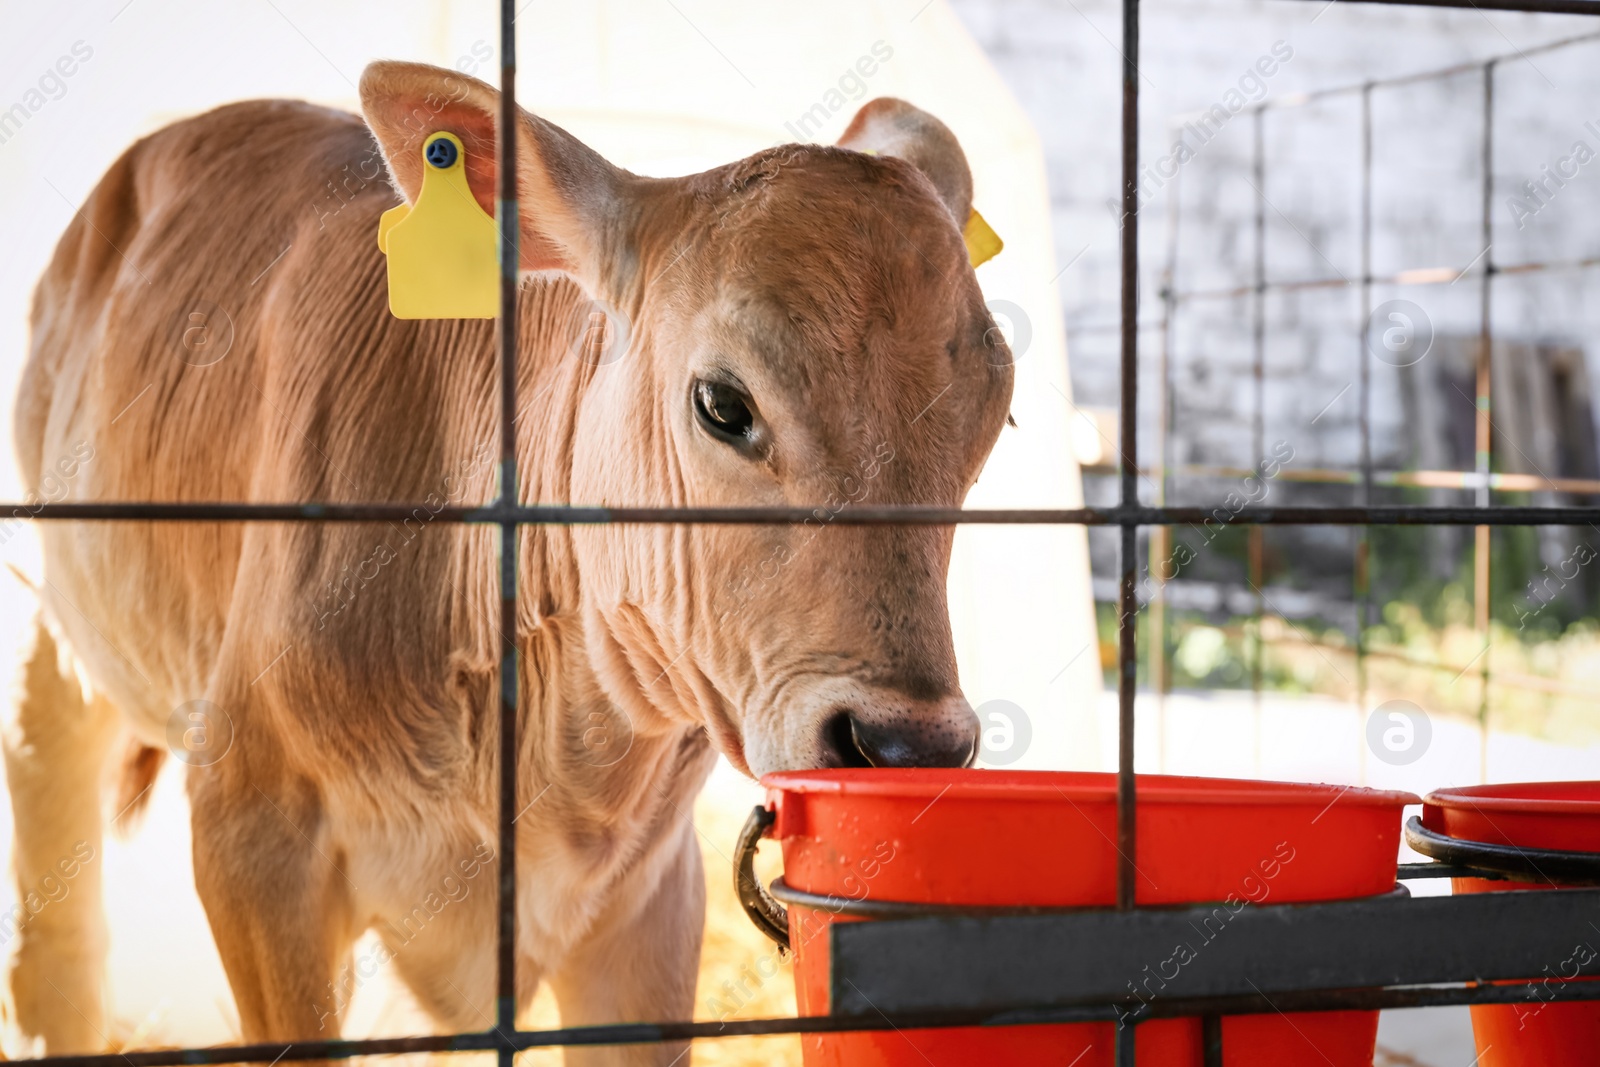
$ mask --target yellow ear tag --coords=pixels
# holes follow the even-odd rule
[[[969,254],[969,262],[974,268],[994,257],[1004,248],[1003,242],[977,210],[972,209],[963,231],[963,238]]]
[[[428,135],[423,146],[423,181],[415,203],[386,210],[380,221],[377,246],[386,254],[390,314],[402,319],[494,318],[498,311],[498,281],[497,234],[494,219],[479,206],[467,182],[464,149],[459,139],[446,131]]]

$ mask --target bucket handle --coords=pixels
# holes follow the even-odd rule
[[[1575,886],[1600,885],[1600,853],[1529,848],[1454,838],[1427,828],[1413,815],[1405,825],[1406,842],[1415,850],[1437,861],[1473,869],[1473,876],[1568,887]]]
[[[773,897],[755,874],[754,862],[759,842],[776,821],[776,813],[763,805],[756,805],[746,821],[738,837],[734,867],[735,892],[741,906],[757,928],[786,952],[790,950],[789,928],[787,908]]]

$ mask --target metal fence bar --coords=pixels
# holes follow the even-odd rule
[[[1267,290],[1276,292],[1347,288],[1364,280],[1379,284],[1417,286],[1448,285],[1465,275],[1465,269],[1437,266],[1410,269],[1386,275],[1374,275],[1368,278],[1309,278],[1267,281]],[[1582,270],[1600,266],[1600,256],[1585,256],[1575,259],[1527,262],[1496,267],[1499,274],[1510,274],[1565,270]],[[1243,298],[1255,291],[1253,283],[1225,288],[1179,291],[1172,296],[1181,305],[1202,300],[1226,300]],[[1105,332],[1106,326],[1074,326],[1075,333]],[[1156,328],[1158,323],[1142,323],[1143,328]]]
[[[517,569],[520,526],[507,518],[498,525],[501,651],[499,666],[499,701],[500,705],[498,905],[495,1030],[502,1035],[516,1030],[517,996],[516,961],[517,858],[515,816],[517,809],[519,692],[517,630]],[[520,217],[517,161],[519,115],[515,97],[516,65],[515,30],[516,0],[499,0],[499,28],[501,63],[500,105],[497,131],[498,167],[499,346],[500,451],[499,504],[502,509],[513,508],[520,500],[516,436],[518,308],[520,281]],[[503,1042],[497,1048],[497,1067],[513,1067],[513,1047]]]
[[[1475,504],[1486,507],[1492,503],[1490,484],[1493,448],[1492,418],[1493,372],[1492,297],[1495,274],[1492,219],[1495,98],[1495,61],[1489,60],[1482,70],[1481,205],[1480,238],[1484,246],[1480,293],[1480,332],[1476,365],[1475,468],[1479,480],[1475,492]],[[1490,623],[1492,618],[1491,531],[1487,525],[1475,527],[1474,546],[1474,594],[1475,624],[1485,646],[1481,658],[1479,707],[1480,781],[1488,782],[1491,637]]]
[[[1361,96],[1361,177],[1360,238],[1361,276],[1357,333],[1358,383],[1358,426],[1361,470],[1357,501],[1362,506],[1371,506],[1374,474],[1371,435],[1371,356],[1368,349],[1372,308],[1373,184],[1373,144],[1372,85],[1370,81],[1363,86]],[[1352,575],[1356,602],[1354,629],[1356,684],[1356,709],[1359,722],[1367,713],[1368,685],[1366,634],[1371,625],[1372,611],[1370,572],[1372,543],[1370,527],[1355,529],[1355,550]],[[1367,750],[1358,744],[1359,779],[1364,786],[1367,782]]]
[[[1138,309],[1139,267],[1138,233],[1139,45],[1139,0],[1123,0],[1121,151],[1122,171],[1121,284],[1121,389],[1120,430],[1123,470],[1119,503],[1124,511],[1138,507]],[[1120,560],[1122,571],[1119,610],[1117,845],[1120,860],[1117,875],[1117,908],[1127,910],[1136,906],[1137,861],[1137,807],[1135,767],[1135,712],[1137,689],[1137,596],[1138,523],[1125,520],[1121,523]],[[1115,1051],[1115,1067],[1136,1067],[1136,1026],[1127,1023],[1118,1027]]]
[[[1460,8],[1558,14],[1600,15],[1600,3],[1595,0],[1351,0],[1351,2],[1394,6]],[[1311,0],[1331,7],[1333,0]]]
[[[1010,1026],[1113,1021],[1137,1003],[1122,1002],[996,1012],[874,1013],[869,1015],[781,1017],[745,1020],[645,1022],[524,1031],[309,1042],[284,1042],[45,1057],[7,1061],[32,1067],[209,1067],[219,1064],[293,1062],[315,1059],[346,1059],[356,1056],[490,1051],[504,1043],[516,1051],[538,1048],[639,1044],[722,1038],[983,1026]],[[1205,1015],[1239,1015],[1434,1007],[1475,1004],[1584,1002],[1600,999],[1600,982],[1574,982],[1541,986],[1537,994],[1530,993],[1528,984],[1401,987],[1219,998],[1173,999],[1146,1004],[1141,1017],[1148,1019]]]
[[[920,916],[835,924],[830,928],[831,1003],[840,1013],[953,1010],[1008,1010],[1019,1004],[1041,1007],[1241,996],[1456,984],[1466,974],[1483,983],[1512,982],[1539,987],[1556,973],[1549,961],[1566,959],[1574,942],[1593,936],[1592,917],[1600,907],[1600,888],[1565,888],[1533,893],[1513,891],[1415,898],[1402,891],[1355,899],[1221,909],[1215,902],[1125,911],[1101,908]],[[1600,878],[1600,865],[1586,853],[1560,853],[1535,858],[1532,867],[1516,848],[1500,846],[1530,878],[1539,870],[1580,883]],[[1560,979],[1600,978],[1600,963],[1592,954],[1561,970]],[[1186,940],[1194,950],[1176,967],[1138,965],[1164,959]],[[1410,829],[1426,834],[1415,816]]]
[[[824,507],[601,507],[541,505],[430,508],[422,504],[288,504],[58,503],[37,505],[0,505],[0,512],[14,507],[13,518],[30,521],[349,522],[403,522],[429,516],[432,523],[470,523],[532,525],[952,525],[1198,525],[1230,522],[1242,525],[1507,526],[1584,525],[1600,523],[1600,505],[1513,506],[1387,505],[1367,506],[1248,506],[1229,512],[1218,505],[1081,507],[1057,509],[968,509],[918,505],[854,506],[834,511]]]
[[[1478,488],[1482,477],[1475,471],[1425,469],[1421,470],[1371,470],[1370,479],[1373,486],[1468,490]],[[1504,472],[1491,472],[1488,479],[1488,489],[1507,492],[1537,492],[1600,496],[1600,479],[1560,477]],[[1275,481],[1350,485],[1359,486],[1370,477],[1365,471],[1335,468],[1300,467],[1282,469],[1274,477]],[[1242,479],[1255,473],[1253,469],[1224,465],[1200,464],[1182,464],[1166,468],[1158,466],[1141,469],[1141,476],[1160,479],[1173,477]],[[1103,476],[1112,472],[1099,465],[1081,467],[1086,476]]]

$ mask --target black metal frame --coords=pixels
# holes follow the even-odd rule
[[[1208,943],[1195,932],[1220,909],[1217,904],[1132,910],[1086,909],[1029,915],[937,916],[836,924],[831,928],[832,1006],[845,1014],[986,1009],[995,1012],[1113,1004],[1124,1023],[1169,1014],[1222,1014],[1203,1002],[1227,998],[1261,998],[1262,1011],[1281,1010],[1280,995],[1309,996],[1312,1010],[1327,1009],[1314,995],[1337,990],[1340,1009],[1382,1003],[1397,990],[1452,983],[1457,1002],[1476,1003],[1484,990],[1505,987],[1458,984],[1464,975],[1478,982],[1539,979],[1546,968],[1572,954],[1576,938],[1595,938],[1590,924],[1600,912],[1600,889],[1572,889],[1545,893],[1496,892],[1411,899],[1405,890],[1369,899],[1240,908]],[[1134,997],[1129,990],[1141,974],[1127,960],[1161,961],[1184,942],[1200,947],[1153,995]],[[1600,954],[1573,969],[1586,977],[1600,975]],[[1185,1001],[1189,1010],[1168,1012],[1171,1001]],[[1600,999],[1597,989],[1575,995],[1582,999]]]
[[[492,506],[431,511],[434,522],[494,524],[500,529],[501,631],[507,638],[500,661],[500,865],[495,1026],[486,1032],[405,1038],[277,1043],[16,1060],[48,1067],[145,1067],[316,1059],[435,1051],[496,1051],[500,1067],[511,1067],[514,1052],[536,1047],[652,1043],[715,1037],[1104,1020],[1202,1015],[1209,1063],[1221,1063],[1221,1014],[1600,998],[1600,983],[1571,983],[1536,994],[1526,985],[1458,985],[1447,989],[1406,987],[1411,981],[1436,982],[1414,966],[1416,960],[1350,961],[1344,971],[1378,987],[1354,990],[1309,980],[1271,995],[1241,992],[1234,981],[1205,986],[1205,994],[1157,998],[1130,1014],[1127,1002],[1096,988],[1087,1002],[1046,1004],[1036,990],[1015,989],[995,1001],[967,985],[930,1011],[927,979],[940,972],[967,974],[942,954],[936,967],[903,967],[902,962],[966,939],[963,959],[976,965],[1011,944],[1019,960],[1039,950],[1020,935],[1041,933],[1025,924],[1045,922],[1055,964],[1079,957],[1081,932],[1098,924],[1100,961],[1127,960],[1127,945],[1173,921],[1173,910],[1134,908],[1137,798],[1134,759],[1138,529],[1205,522],[1208,508],[1141,506],[1137,492],[1138,250],[1139,0],[1122,0],[1121,503],[1109,508],[974,511],[924,507],[853,507],[827,514],[839,524],[1112,524],[1121,530],[1119,667],[1118,847],[1121,854],[1116,911],[990,918],[920,919],[837,925],[832,929],[835,975],[867,975],[870,950],[889,950],[890,969],[874,973],[904,996],[884,1012],[845,997],[835,1003],[859,1010],[838,1015],[720,1022],[644,1022],[536,1031],[515,1028],[515,945],[516,853],[511,814],[516,805],[517,659],[514,642],[517,590],[515,545],[520,526],[534,524],[798,524],[817,516],[812,508],[613,508],[518,505],[515,448],[518,227],[515,139],[499,136],[500,317],[498,330],[501,414],[499,494]],[[1413,919],[1488,910],[1533,938],[1539,922],[1600,901],[1600,891],[1562,891],[1424,902],[1393,899],[1246,910],[1249,928],[1264,931],[1297,921],[1335,937],[1355,924]],[[0,504],[0,513],[39,521],[204,521],[367,522],[408,518],[420,504],[126,503]],[[1552,525],[1600,523],[1600,507],[1490,507],[1484,499],[1478,507],[1246,507],[1230,520],[1245,525]],[[1359,0],[1357,2],[1600,15],[1600,0]],[[500,0],[501,131],[515,123],[515,0]],[[1529,960],[1503,937],[1483,950],[1501,953],[1483,977],[1516,977]],[[1117,1064],[1132,1067],[1136,1025],[1118,1027]],[[1280,944],[1263,934],[1232,938],[1236,951],[1250,946],[1266,959]],[[1447,920],[1432,919],[1441,937],[1451,933]]]

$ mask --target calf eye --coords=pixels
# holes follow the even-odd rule
[[[703,426],[716,437],[729,442],[742,444],[747,442],[753,430],[754,418],[747,399],[738,389],[724,383],[700,380],[694,384],[692,395],[696,413]]]

